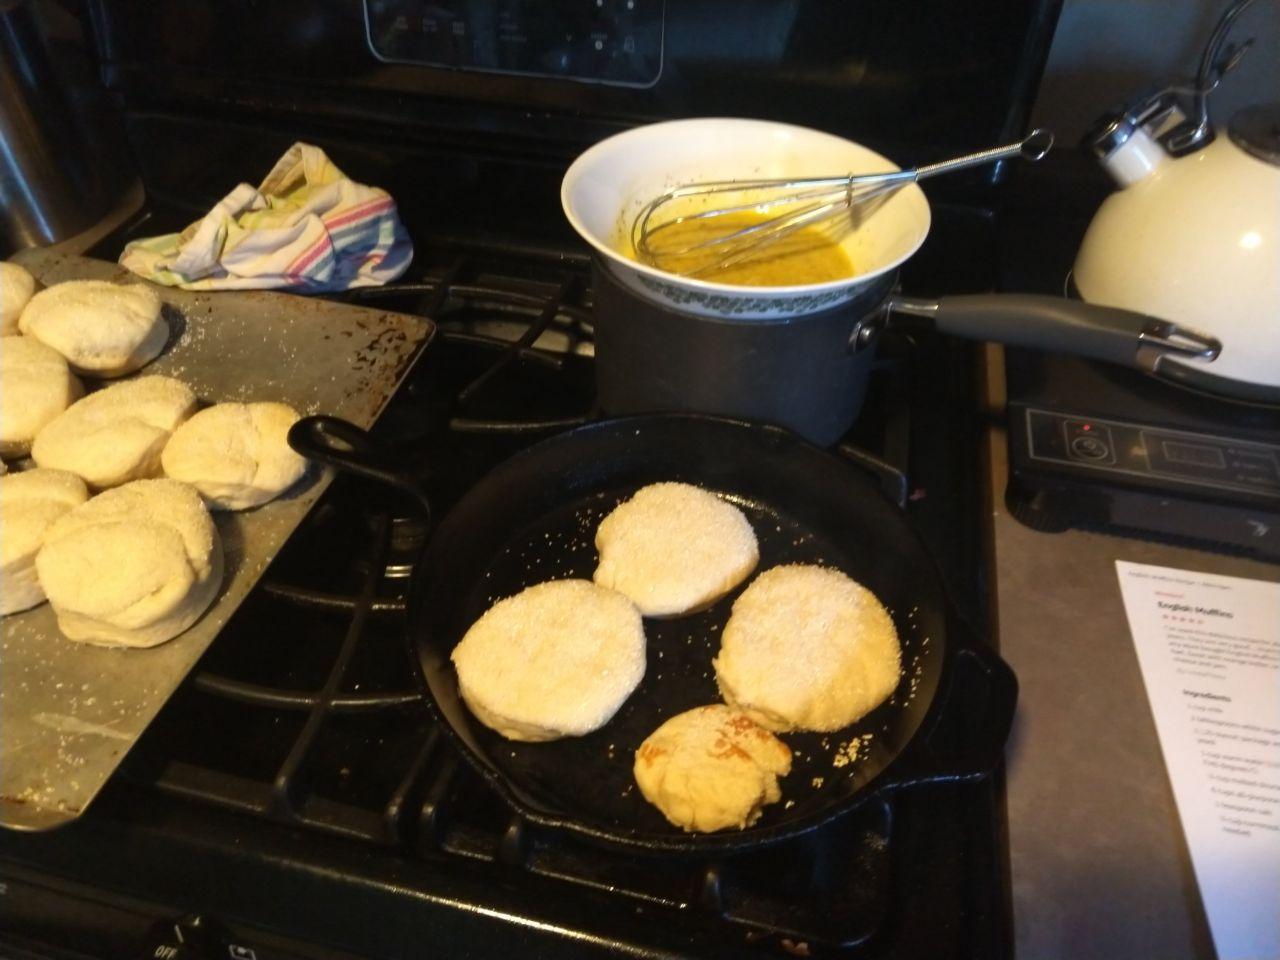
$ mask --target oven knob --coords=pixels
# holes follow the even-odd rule
[[[152,929],[147,947],[139,954],[140,960],[221,960],[227,955],[225,932],[218,924],[198,915],[193,915],[178,920],[157,923]]]
[[[1106,459],[1110,454],[1110,449],[1104,441],[1094,436],[1081,435],[1073,438],[1070,445],[1071,450],[1078,458],[1095,461]]]
[[[155,944],[150,951],[143,954],[145,960],[211,960],[211,955],[203,951],[198,951],[189,946],[177,943],[167,942]]]

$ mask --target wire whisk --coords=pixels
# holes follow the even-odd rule
[[[1039,128],[1020,141],[931,164],[894,172],[806,178],[708,181],[680,186],[645,204],[632,223],[631,240],[638,260],[651,266],[695,277],[723,270],[748,261],[769,256],[775,244],[801,230],[819,228],[832,240],[860,227],[903,186],[923,179],[1015,157],[1038,162],[1053,146],[1053,134]],[[670,232],[683,225],[735,214],[771,214],[759,221],[709,237],[689,241],[690,230]],[[707,206],[721,196],[733,202],[723,206]],[[697,201],[713,198],[700,206]],[[689,269],[691,257],[696,266]]]

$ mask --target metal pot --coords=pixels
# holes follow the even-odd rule
[[[125,143],[123,123],[105,93],[91,82],[96,60],[81,43],[49,43],[42,28],[42,15],[49,6],[30,0],[6,0],[0,3],[0,256],[16,250],[63,241],[95,224],[125,197],[135,172]]]
[[[876,336],[885,323],[904,317],[959,336],[1073,353],[1155,372],[1169,356],[1203,363],[1215,359],[1221,347],[1215,339],[1141,313],[1056,298],[1024,295],[956,296],[927,301],[893,295],[898,267],[923,244],[931,220],[927,200],[915,184],[902,189],[861,228],[846,235],[841,244],[860,272],[852,277],[821,284],[774,287],[733,286],[674,275],[627,258],[622,241],[636,211],[651,197],[680,182],[741,177],[818,175],[836,170],[869,171],[896,169],[888,160],[857,144],[817,131],[764,121],[713,119],[654,124],[611,137],[582,154],[565,175],[561,200],[570,223],[597,252],[597,368],[603,407],[611,414],[674,410],[699,411],[780,423],[816,443],[830,444],[847,429],[859,411]]]
[[[857,300],[794,320],[772,321],[706,317],[686,314],[643,299],[617,281],[603,262],[594,263],[596,373],[600,406],[611,415],[651,412],[701,412],[779,424],[820,445],[829,446],[845,433],[862,406],[874,353],[875,324],[866,324]],[[865,299],[878,303],[886,293],[883,281],[866,289]]]

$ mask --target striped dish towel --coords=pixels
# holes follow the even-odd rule
[[[317,146],[297,142],[277,163],[257,189],[241,183],[200,220],[179,233],[133,241],[121,252],[120,263],[135,273],[156,283],[196,290],[286,288],[305,294],[384,284],[405,272],[413,256],[412,243],[398,216],[395,202],[386,191],[356,183],[345,176]]]

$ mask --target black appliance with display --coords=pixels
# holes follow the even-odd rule
[[[91,808],[75,824],[47,834],[0,834],[0,944],[7,953],[35,957],[374,957],[411,955],[997,957],[1009,953],[1008,879],[999,778],[935,784],[882,797],[797,839],[757,851],[702,859],[642,857],[605,850],[525,823],[456,755],[435,725],[409,665],[404,635],[406,585],[430,530],[412,505],[368,482],[337,480]],[[934,0],[918,5],[781,2],[664,4],[659,0],[249,2],[132,3],[91,0],[86,30],[106,87],[120,106],[148,198],[142,213],[89,252],[113,260],[126,240],[182,228],[241,180],[258,178],[295,139],[319,143],[349,175],[392,191],[417,249],[412,269],[391,287],[351,292],[351,300],[431,315],[443,329],[381,419],[376,433],[425,484],[438,518],[497,463],[535,440],[596,417],[590,262],[560,215],[557,185],[569,161],[585,146],[634,122],[716,113],[782,119],[845,134],[908,163],[1007,139],[1022,129],[1058,10],[1054,0],[1001,0],[978,11]],[[906,513],[937,560],[958,611],[980,635],[987,635],[977,418],[955,414],[973,398],[973,347],[927,334],[892,331],[881,342],[861,418],[834,450],[861,465]],[[994,212],[1003,170],[929,188],[936,220],[926,246],[904,269],[904,283],[920,293],[990,290],[999,273]],[[955,702],[935,734],[960,749],[975,736],[975,705]]]
[[[1041,530],[1081,527],[1148,536],[1269,558],[1280,558],[1280,409],[1223,400],[1159,382],[1138,373],[1060,356],[1011,351],[1008,365],[1010,464],[1009,507],[1016,517]]]
[[[1280,558],[1280,407],[1230,400],[1129,370],[1068,356],[1011,348],[1003,352],[1009,446],[1009,481],[1005,500],[1012,514],[1034,528],[1050,531],[1078,528],[1146,538],[1266,559]],[[1084,152],[1065,160],[1052,175],[1029,167],[1017,186],[1004,227],[1005,242],[1001,255],[1000,286],[1071,295],[1070,268],[1092,215],[1114,185]]]

